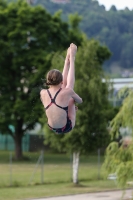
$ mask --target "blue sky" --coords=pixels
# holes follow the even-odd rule
[[[103,4],[106,8],[106,10],[109,10],[112,5],[115,5],[118,10],[123,9],[126,7],[127,7],[131,10],[133,10],[133,0],[98,0],[98,1],[100,5]]]

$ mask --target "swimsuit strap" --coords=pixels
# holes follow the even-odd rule
[[[52,99],[54,102],[55,104],[55,100],[57,96],[62,89],[61,87],[56,93],[53,99]]]
[[[57,106],[61,108],[63,107],[61,107],[55,103],[55,100],[57,96],[62,89],[61,87],[56,93],[53,99],[50,92],[47,88],[47,90],[48,94],[51,100],[51,102],[45,109],[45,110],[49,108],[52,104],[53,103]]]
[[[51,100],[52,100],[52,97],[50,91],[47,89],[48,94]]]
[[[47,88],[47,91],[51,100],[52,103],[55,103],[55,100],[57,96],[62,89],[61,87],[56,93],[53,99],[50,92]]]

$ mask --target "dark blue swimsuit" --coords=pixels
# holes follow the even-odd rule
[[[66,125],[62,128],[52,128],[48,123],[49,128],[53,131],[59,134],[70,132],[72,129],[72,123],[68,116],[68,106],[66,107],[62,107],[56,104],[55,100],[57,96],[61,90],[63,88],[60,88],[55,95],[53,99],[52,98],[52,97],[49,90],[47,90],[48,93],[51,100],[51,103],[44,109],[46,110],[54,103],[56,106],[66,111],[67,115],[67,121]]]

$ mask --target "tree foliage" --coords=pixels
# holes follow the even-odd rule
[[[111,122],[110,126],[111,130],[111,134],[113,138],[117,137],[119,135],[119,131],[120,127],[129,127],[132,131],[133,129],[133,118],[132,114],[133,110],[133,104],[132,100],[133,96],[133,91],[128,89],[129,88],[123,88],[120,92],[120,96],[123,97],[123,102],[121,107],[119,111],[112,121]]]
[[[133,176],[133,167],[132,169],[133,161],[133,143],[130,143],[125,149],[123,145],[120,147],[119,148],[118,142],[112,142],[108,147],[106,150],[105,160],[103,165],[102,167],[102,171],[103,169],[106,177],[111,173],[115,173],[117,178],[117,185],[123,188],[125,188],[127,184],[127,181],[131,181]]]
[[[110,129],[110,133],[112,137],[113,141],[114,140],[120,135],[120,128],[124,128],[128,127],[127,132],[122,139],[121,145],[118,145],[121,143],[116,142],[112,142],[108,147],[106,151],[105,160],[103,167],[107,174],[110,173],[116,173],[117,179],[117,184],[122,187],[126,187],[127,181],[131,181],[133,177],[133,171],[132,167],[133,163],[133,144],[131,136],[129,138],[130,133],[133,129],[133,118],[132,114],[133,110],[133,104],[132,100],[133,96],[133,92],[132,90],[127,88],[123,88],[120,92],[119,95],[123,100],[122,106],[121,107],[119,111],[116,115],[111,122]]]

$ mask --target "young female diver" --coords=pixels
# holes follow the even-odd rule
[[[74,91],[75,75],[75,56],[77,51],[77,47],[76,45],[72,43],[68,49],[66,57],[64,66],[63,73],[56,69],[50,70],[47,75],[46,83],[49,87],[49,89],[48,90],[42,89],[40,93],[41,100],[44,106],[48,120],[48,127],[56,133],[61,134],[69,132],[73,129],[75,125],[76,113],[75,102],[78,103],[82,103],[82,98],[77,95]]]

